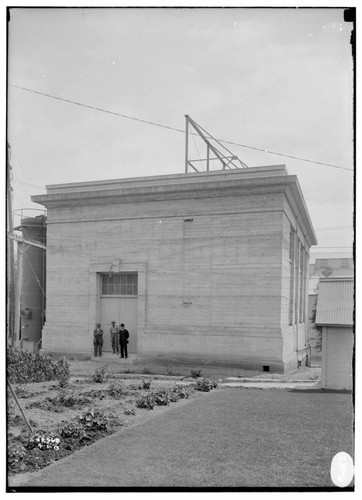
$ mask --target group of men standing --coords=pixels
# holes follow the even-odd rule
[[[115,321],[112,321],[110,331],[113,354],[121,354],[120,357],[123,358],[127,358],[128,356],[127,347],[129,335],[128,331],[123,323],[120,324],[119,328],[116,326]],[[103,336],[103,331],[101,328],[101,324],[97,322],[96,328],[94,331],[94,336],[93,340],[94,348],[94,356],[97,357],[97,355],[102,356]]]

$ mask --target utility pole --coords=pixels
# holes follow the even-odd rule
[[[15,334],[14,326],[15,306],[15,270],[14,247],[14,243],[13,239],[9,238],[7,240],[7,281],[8,291],[7,314],[7,346],[10,343],[14,344]],[[7,182],[7,217],[8,233],[13,234],[13,222],[12,199],[12,190],[11,183],[12,175],[10,161],[10,146],[7,142],[6,180]]]

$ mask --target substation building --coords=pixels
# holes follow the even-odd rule
[[[47,263],[46,268],[47,316],[42,335],[42,351],[84,359],[91,358],[93,333],[96,323],[101,323],[104,333],[104,353],[111,352],[109,329],[112,321],[125,324],[130,333],[129,352],[138,360],[149,363],[213,364],[287,373],[310,360],[310,345],[308,336],[307,287],[310,248],[317,241],[297,177],[288,174],[284,164],[246,169],[213,171],[53,185],[47,186],[47,194],[32,196],[33,201],[47,208]]]

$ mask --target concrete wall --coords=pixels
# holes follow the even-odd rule
[[[354,343],[352,328],[348,327],[328,327],[324,326],[322,332],[322,388],[326,389],[343,390],[352,390],[352,369],[353,341]]]
[[[100,313],[100,273],[128,271],[137,272],[139,279],[137,318],[137,355],[148,359],[227,364],[260,369],[264,366],[280,371],[297,368],[295,346],[301,344],[304,333],[303,324],[288,325],[289,294],[289,232],[291,223],[306,247],[316,242],[296,178],[289,176],[279,167],[204,174],[168,176],[48,187],[48,195],[33,196],[33,200],[43,204],[48,208],[47,274],[48,278],[47,322],[43,334],[43,348],[48,351],[90,353],[92,349],[92,331]],[[308,233],[308,244],[303,238]]]
[[[164,356],[240,362],[252,367],[268,364],[281,368],[282,348],[280,328],[281,210],[282,194],[235,197],[220,197],[211,204],[209,200],[176,200],[172,202],[153,202],[138,204],[67,207],[49,211],[47,263],[48,288],[47,323],[43,333],[43,346],[44,350],[86,351],[91,349],[91,338],[97,313],[90,318],[89,309],[90,296],[96,297],[99,290],[90,289],[91,266],[103,265],[106,273],[117,258],[129,270],[137,271],[139,265],[146,266],[146,297],[144,301],[145,330],[138,332],[138,354],[145,356]],[[186,217],[194,220],[185,222]]]
[[[306,361],[306,357],[309,352],[308,323],[308,309],[307,286],[304,287],[303,297],[304,303],[302,315],[300,315],[299,304],[301,299],[300,292],[300,278],[295,259],[293,285],[292,289],[293,297],[293,316],[290,323],[290,298],[291,294],[290,271],[290,259],[289,250],[291,229],[295,234],[295,241],[300,242],[307,253],[304,274],[306,279],[308,275],[309,263],[309,246],[303,231],[293,210],[285,196],[283,200],[282,236],[281,260],[282,264],[281,287],[281,323],[280,323],[283,339],[283,362],[286,371],[296,369],[299,363]]]

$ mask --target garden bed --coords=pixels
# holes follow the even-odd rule
[[[208,391],[216,387],[215,383],[201,379],[194,383],[181,384],[141,380],[122,380],[110,379],[106,376],[97,381],[92,377],[71,377],[67,383],[56,381],[11,384],[32,429],[31,433],[10,391],[8,395],[8,474],[12,475],[20,473],[36,471],[86,446],[119,430],[123,427],[132,425],[162,411],[166,407],[200,396],[203,391]]]

